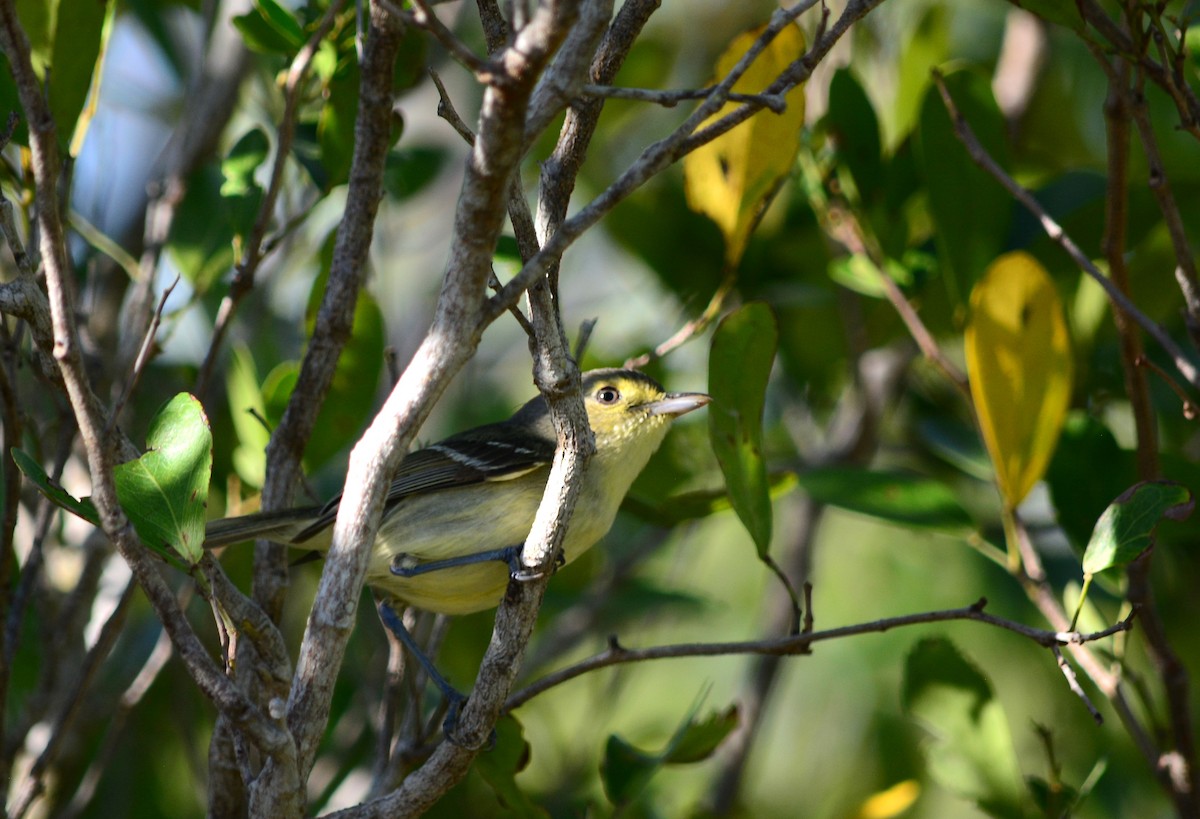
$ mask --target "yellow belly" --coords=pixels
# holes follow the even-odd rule
[[[531,493],[526,482],[512,481],[487,484],[487,508],[496,510],[489,515],[478,506],[479,486],[450,489],[403,499],[383,522],[368,568],[367,583],[395,598],[422,609],[447,614],[465,614],[497,606],[504,594],[511,570],[498,560],[436,570],[410,577],[399,577],[391,573],[392,562],[398,555],[406,555],[406,562],[419,564],[523,545],[541,499],[540,492]],[[564,559],[570,563],[603,536],[611,526],[618,505],[600,509],[586,499],[595,495],[585,491],[576,507],[564,543]]]

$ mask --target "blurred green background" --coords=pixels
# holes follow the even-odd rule
[[[969,290],[995,256],[1026,249],[1050,271],[1064,304],[1076,363],[1071,420],[1048,476],[1021,508],[1057,593],[1080,581],[1079,555],[1103,507],[1136,479],[1131,451],[1136,445],[1111,314],[1094,286],[956,142],[929,74],[937,66],[984,144],[1060,220],[1089,257],[1100,258],[1106,190],[1105,75],[1078,35],[999,0],[889,0],[856,25],[806,83],[807,117],[799,158],[741,260],[729,304],[765,301],[778,319],[780,342],[767,393],[763,444],[770,472],[806,474],[817,467],[883,470],[936,481],[969,513],[970,529],[943,519],[918,528],[852,512],[854,484],[817,499],[788,479],[775,496],[772,554],[797,585],[810,581],[816,630],[988,600],[988,612],[1042,629],[1048,627],[1014,578],[971,546],[979,536],[1001,544],[999,502],[969,407],[915,347],[877,285],[877,271],[831,235],[822,201],[851,211],[950,359],[960,365]],[[1021,775],[1077,788],[1102,769],[1073,815],[1088,817],[1170,816],[1173,807],[1103,696],[1084,681],[1106,722],[1097,727],[1045,649],[1018,635],[976,623],[945,623],[835,640],[781,663],[728,814],[751,817],[984,816],[983,811],[928,770],[930,734],[902,704],[906,663],[923,637],[946,636],[991,683]],[[626,647],[782,637],[787,596],[729,510],[667,526],[676,496],[723,488],[701,413],[681,421],[632,492],[633,503],[601,545],[553,578],[521,682],[601,651],[612,634]],[[312,494],[321,501],[339,490],[348,452],[389,386],[384,348],[402,368],[425,333],[440,284],[466,147],[436,112],[437,94],[423,68],[436,66],[464,120],[474,121],[481,94],[471,77],[416,31],[399,66],[401,120],[352,343],[306,460]],[[215,516],[260,485],[267,432],[244,408],[277,423],[302,354],[345,198],[346,99],[356,92],[353,13],[342,16],[302,115],[277,217],[299,220],[266,261],[258,285],[241,306],[205,404],[217,444],[211,510]],[[605,669],[564,684],[516,710],[530,754],[517,782],[530,801],[551,816],[693,816],[713,813],[739,734],[702,762],[663,766],[633,801],[616,808],[606,796],[601,768],[611,735],[652,754],[664,749],[681,723],[745,702],[757,659],[735,656],[662,660]],[[113,705],[149,656],[161,629],[140,596],[49,784],[48,816],[203,816],[206,754],[215,713],[174,659],[128,714]],[[560,288],[567,328],[598,318],[582,367],[615,365],[652,348],[704,309],[724,277],[722,235],[687,206],[678,166],[635,193],[565,255]],[[277,83],[289,46],[257,42],[232,115],[211,158],[196,169],[156,276],[161,285],[182,277],[166,309],[162,348],[132,401],[127,431],[139,442],[157,405],[195,380],[234,255],[254,216],[282,108]],[[74,170],[71,208],[118,243],[139,234],[146,180],[184,106],[202,24],[199,3],[119,3],[97,112]],[[310,790],[314,812],[356,804],[369,788],[388,649],[366,592]],[[652,88],[702,87],[733,34],[765,22],[774,3],[664,3],[635,47],[616,84]],[[423,442],[505,416],[533,394],[524,332],[508,316],[495,323],[419,435]],[[1126,257],[1136,304],[1184,338],[1171,246],[1148,187],[1146,158],[1133,140]],[[689,110],[609,101],[573,202],[582,206]],[[1191,618],[1197,578],[1194,524],[1164,523],[1152,577],[1167,633],[1186,664],[1200,659]],[[1146,97],[1175,196],[1184,204],[1200,195],[1200,154],[1169,98],[1151,85]],[[1166,383],[1150,378],[1166,476],[1195,488],[1197,437]],[[491,612],[452,621],[438,663],[456,685],[469,687],[492,629]],[[108,337],[93,327],[101,352],[117,338],[126,281],[105,290],[100,251],[77,236],[74,247],[84,301],[112,322]],[[5,723],[12,727],[46,681],[38,673],[47,634],[28,618],[14,662]],[[1136,629],[1122,644],[1140,715],[1155,729],[1166,724],[1164,699]],[[647,368],[671,390],[707,390],[708,337],[700,337]],[[429,815],[523,816],[474,772]],[[47,552],[47,583],[60,603],[79,576],[78,530],[68,522]],[[284,632],[298,646],[321,566],[315,562],[292,569]],[[1089,629],[1123,617],[1117,579],[1092,593]],[[484,50],[470,4],[449,4],[444,17],[471,46]],[[91,619],[98,622],[126,572],[117,559],[107,566]],[[870,797],[912,779],[914,800],[889,813]],[[250,586],[250,550],[228,550],[221,560],[242,589]],[[211,647],[218,644],[208,606],[193,598],[187,610]],[[527,190],[553,144],[553,131],[536,144],[524,171]],[[56,426],[48,406],[29,407],[46,441]],[[502,281],[519,268],[507,243],[495,260]],[[71,801],[99,754],[106,761],[99,780]],[[77,463],[62,478],[68,489],[88,493]],[[291,10],[302,24],[319,18],[322,2]],[[1197,236],[1200,208],[1184,207],[1186,228]],[[1187,57],[1185,79],[1196,84],[1196,58]],[[800,18],[811,42],[817,17]]]

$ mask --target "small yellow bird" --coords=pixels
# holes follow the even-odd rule
[[[410,454],[400,464],[389,491],[383,518],[367,570],[367,583],[394,600],[437,613],[463,614],[497,606],[515,568],[545,488],[557,441],[546,402],[539,395],[505,421],[468,430]],[[563,561],[569,563],[595,544],[610,528],[624,495],[662,442],[673,419],[710,403],[710,397],[702,393],[667,393],[653,378],[634,370],[600,369],[582,375],[583,398],[597,445],[563,544]],[[211,548],[262,537],[308,549],[327,550],[339,500],[319,506],[212,521],[207,528],[205,545]]]

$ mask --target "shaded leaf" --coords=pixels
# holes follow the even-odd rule
[[[1070,2],[1065,3],[1060,0],[1008,0],[1014,5],[1026,10],[1048,22],[1064,26],[1076,32],[1082,32],[1086,26],[1078,5]]]
[[[988,679],[945,638],[929,638],[918,642],[906,659],[902,699],[905,710],[928,729],[930,736],[924,747],[930,775],[945,788],[973,801],[989,814],[1000,817],[1020,817],[1024,815],[1020,772],[1006,719],[1000,704],[994,697]]]
[[[321,161],[326,171],[325,189],[337,186],[347,181],[353,156],[355,121],[358,107],[359,73],[357,62],[352,61],[335,75],[329,84],[325,101],[318,118],[317,133]]]
[[[244,14],[233,17],[233,24],[240,32],[247,47],[260,53],[281,55],[291,57],[295,55],[305,42],[303,31],[299,22],[290,12],[274,0],[254,0],[252,9]]]
[[[739,713],[736,706],[731,706],[700,721],[694,719],[697,708],[693,708],[678,727],[665,749],[660,754],[643,751],[615,735],[610,735],[606,745],[601,770],[606,795],[613,804],[619,807],[632,802],[645,788],[654,775],[664,766],[670,764],[686,764],[706,760],[738,725]]]
[[[858,253],[837,258],[830,262],[829,271],[831,279],[842,286],[861,294],[877,298],[883,298],[887,295],[881,280],[884,275],[866,253]],[[886,273],[901,289],[910,287],[914,281],[912,273],[901,264],[888,258],[886,266]]]
[[[1015,508],[1045,472],[1057,442],[1070,399],[1072,362],[1067,329],[1056,288],[1043,267],[1028,254],[1014,251],[996,260],[974,289],[971,299],[972,315],[966,331],[966,357],[972,395],[983,438],[996,471],[997,482],[1007,508]]]
[[[172,221],[167,247],[173,261],[183,275],[201,294],[232,268],[234,258],[233,245],[234,229],[229,217],[226,201],[219,195],[223,180],[215,167],[206,165],[191,176],[176,218]]]
[[[29,142],[28,126],[23,113],[19,95],[7,56],[0,51],[0,117],[0,125],[6,125],[9,112],[14,112],[18,114],[18,121],[12,137],[12,142],[19,145],[28,146]]]
[[[664,758],[668,764],[684,764],[702,761],[709,758],[726,738],[738,727],[740,716],[737,706],[731,705],[723,711],[713,713],[703,720],[689,720],[674,739]]]
[[[226,374],[226,388],[229,404],[230,413],[237,439],[232,455],[233,466],[241,480],[248,485],[261,488],[265,480],[266,452],[270,433],[262,421],[268,417],[252,354],[246,344],[234,344],[230,362]]]
[[[744,252],[749,237],[781,179],[789,173],[799,148],[805,108],[803,87],[797,87],[785,94],[786,110],[780,114],[764,109],[732,129],[687,155],[683,160],[688,206],[712,218],[725,236],[726,261],[735,267]],[[787,66],[804,54],[804,37],[798,25],[787,25],[771,42],[733,86],[733,92],[752,94],[763,92]],[[715,82],[720,82],[754,44],[762,32],[762,28],[739,34],[719,58],[715,72]],[[699,126],[700,130],[740,107],[740,103],[730,102]]]
[[[642,792],[653,776],[661,766],[661,759],[654,755],[644,753],[615,735],[610,735],[605,746],[604,757],[601,764],[601,774],[606,796],[613,805],[620,806],[627,804]]]
[[[829,107],[825,119],[826,126],[836,141],[838,161],[848,169],[863,201],[871,200],[883,180],[881,155],[882,147],[878,120],[871,102],[849,67],[842,67],[834,73],[829,86]]]
[[[438,175],[445,166],[449,158],[447,151],[443,148],[432,146],[418,146],[391,152],[387,157],[383,182],[385,191],[391,196],[399,200],[413,196],[429,185]],[[515,249],[515,241],[510,237],[501,237],[509,239]],[[514,252],[514,258],[519,258],[519,254]]]
[[[358,294],[351,333],[337,364],[329,395],[322,408],[305,454],[305,465],[311,471],[317,469],[358,435],[374,407],[385,343],[385,331],[382,312],[377,302],[367,290],[361,289]],[[326,260],[321,275],[317,277],[310,293],[306,317],[306,331],[311,336],[314,330],[316,315],[325,292],[332,250],[332,235],[324,250]]]
[[[11,456],[19,469],[47,498],[57,505],[96,526],[100,525],[98,511],[88,498],[77,499],[52,480],[36,459],[19,448],[13,447],[10,451]]]
[[[657,505],[633,495],[627,495],[621,506],[622,511],[632,514],[642,520],[664,528],[672,528],[686,521],[699,519],[732,509],[732,505],[727,490],[701,490],[673,495]],[[796,474],[791,471],[768,474],[769,493],[772,500],[786,494],[796,488],[798,483]]]
[[[524,739],[522,724],[513,716],[505,715],[495,725],[495,745],[475,759],[474,768],[493,790],[501,804],[514,815],[525,817],[538,816],[548,816],[547,812],[535,803],[516,782],[515,776],[526,768],[530,759],[530,744]]]
[[[916,425],[916,430],[922,442],[934,455],[968,475],[983,480],[990,480],[994,473],[977,428],[954,417],[940,415],[921,418]]]
[[[799,474],[797,478],[802,489],[817,501],[907,527],[959,532],[975,528],[972,519],[951,490],[944,484],[934,479],[909,473],[881,471],[850,467],[828,467],[810,470]]]
[[[114,0],[59,0],[51,61],[52,72],[48,93],[49,106],[56,124],[60,147],[74,156],[78,154],[98,98],[103,56],[112,27],[115,4]]]
[[[203,554],[206,500],[212,467],[212,436],[201,403],[191,394],[179,393],[165,405],[152,420],[146,443],[147,450],[140,458],[117,466],[114,471],[118,497],[123,510],[147,547],[168,557],[175,553],[194,565]]]
[[[1083,558],[1083,571],[1088,575],[1127,565],[1141,555],[1152,543],[1155,529],[1161,519],[1183,520],[1191,514],[1194,504],[1192,493],[1182,485],[1167,481],[1140,482],[1121,494],[1105,511],[1097,522]]]
[[[256,127],[246,132],[231,149],[221,164],[221,172],[224,180],[220,190],[221,196],[240,196],[249,193],[259,187],[254,179],[255,172],[268,156],[270,145],[267,135],[262,129]]]
[[[714,334],[709,359],[709,390],[713,399],[708,416],[711,443],[725,478],[731,504],[753,539],[760,556],[768,554],[772,530],[772,515],[769,484],[762,449],[762,418],[767,384],[778,341],[778,328],[772,310],[765,303],[750,303],[722,319]]]
[[[927,190],[930,210],[936,225],[935,237],[952,303],[957,304],[985,268],[1002,250],[1007,236],[1013,207],[1007,192],[973,162],[956,136],[938,89],[931,87],[926,90],[921,108],[917,139],[917,155]],[[974,71],[961,71],[945,76],[945,82],[956,104],[984,147],[1003,169],[1009,166],[1004,119],[992,95],[990,77]]]
[[[1112,500],[1127,488],[1134,471],[1133,454],[1121,448],[1106,424],[1082,411],[1071,411],[1064,424],[1059,442],[1045,475],[1058,522],[1081,555],[1087,545],[1097,521]],[[1097,464],[1105,464],[1105,469],[1096,469]],[[1080,475],[1086,475],[1088,480],[1080,480]]]

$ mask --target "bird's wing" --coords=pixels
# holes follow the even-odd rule
[[[503,440],[503,436],[490,434],[493,425],[476,429],[447,439],[410,454],[402,462],[394,475],[384,506],[391,507],[406,496],[489,481],[508,480],[528,473],[550,462],[554,455],[555,441],[529,437],[519,444]],[[328,502],[310,525],[296,536],[294,543],[302,543],[327,527],[334,521],[341,498],[340,494]]]

